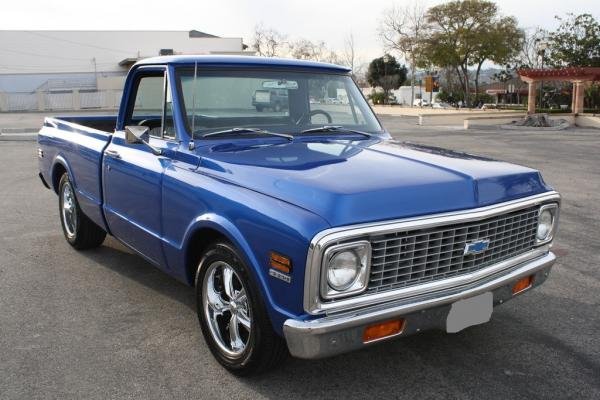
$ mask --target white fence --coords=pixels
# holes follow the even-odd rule
[[[61,91],[41,91],[26,93],[14,93],[0,92],[0,111],[8,112],[23,111],[33,111],[74,110],[89,109],[112,110],[118,109],[120,104],[122,94],[122,90],[65,90]]]

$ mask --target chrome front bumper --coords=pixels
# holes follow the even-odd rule
[[[366,327],[375,323],[401,318],[405,320],[404,328],[400,334],[393,337],[405,336],[429,329],[445,329],[447,316],[452,303],[487,292],[493,292],[494,306],[514,298],[512,287],[517,280],[534,274],[532,288],[540,285],[545,281],[556,258],[551,251],[542,256],[515,266],[507,270],[470,284],[450,289],[385,303],[380,305],[306,321],[288,319],[284,324],[284,333],[290,353],[296,357],[310,359],[322,358],[358,349],[367,346],[363,341],[363,333]]]

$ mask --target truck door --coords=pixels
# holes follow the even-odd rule
[[[130,144],[125,139],[125,132],[116,130],[111,143],[105,150],[103,167],[104,210],[108,226],[113,235],[157,265],[165,268],[165,262],[161,243],[162,225],[162,182],[165,169],[169,167],[172,153],[178,144],[168,134],[171,130],[165,126],[165,100],[169,90],[166,72],[164,67],[143,67],[134,72],[127,109],[124,119],[124,126],[140,125],[149,127],[149,144],[162,151],[162,155],[156,155],[151,148],[143,143]]]

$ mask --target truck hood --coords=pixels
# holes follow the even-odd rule
[[[244,141],[215,144],[202,150],[199,171],[225,181],[265,194],[306,209],[322,217],[334,226],[393,219],[479,207],[541,193],[550,190],[536,170],[504,162],[438,148],[378,139],[358,140],[314,139],[296,138],[293,142],[261,144]]]

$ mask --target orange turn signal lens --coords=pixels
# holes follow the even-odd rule
[[[533,275],[520,279],[517,283],[516,282],[512,289],[512,294],[514,295],[519,293],[531,287],[533,282]]]
[[[366,343],[378,340],[384,338],[389,337],[400,334],[404,330],[405,320],[403,319],[399,319],[371,325],[365,328],[363,335],[363,342]]]
[[[288,257],[282,255],[275,252],[270,252],[270,266],[275,269],[285,273],[290,273],[292,268],[291,261]]]

